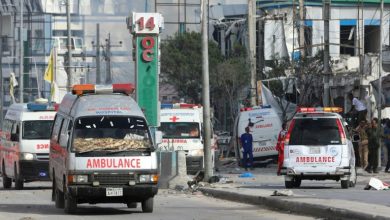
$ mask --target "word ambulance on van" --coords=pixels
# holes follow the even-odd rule
[[[281,129],[282,122],[274,109],[269,106],[259,106],[251,108],[242,108],[239,113],[236,119],[233,134],[234,146],[237,160],[240,161],[243,157],[241,147],[240,139],[241,135],[245,133],[245,128],[248,127],[250,128],[250,132],[253,137],[253,156],[254,160],[262,160],[270,158],[276,158],[278,154],[276,147],[278,135]]]
[[[171,151],[184,150],[186,154],[187,173],[195,173],[204,168],[204,157],[202,132],[203,114],[203,109],[200,105],[183,103],[178,103],[176,104],[161,104],[160,119],[161,125],[159,129],[163,134],[162,142],[159,146],[162,151]],[[212,146],[214,145],[213,151],[215,150],[215,142],[212,136]]]
[[[36,100],[40,103],[12,104],[9,108],[5,116],[1,136],[0,161],[0,170],[2,174],[4,188],[10,188],[13,180],[16,189],[23,189],[24,182],[49,180],[49,175],[48,171],[49,163],[49,144],[50,132],[56,112],[54,110],[54,106],[48,105],[47,100]],[[46,104],[41,102],[46,101]]]
[[[130,84],[115,84],[108,86],[103,86],[88,84],[73,86],[72,94],[67,94],[60,105],[55,120],[50,141],[50,176],[53,182],[52,189],[52,196],[57,208],[64,208],[67,213],[73,213],[79,203],[123,203],[130,207],[136,206],[137,202],[141,202],[143,212],[153,212],[153,198],[157,191],[158,176],[157,159],[154,146],[146,119],[138,104],[130,96],[135,88]]]

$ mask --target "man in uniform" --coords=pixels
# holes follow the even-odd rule
[[[240,139],[241,145],[241,146],[243,149],[243,161],[245,169],[247,171],[249,166],[252,170],[253,168],[253,138],[251,133],[250,135],[250,131],[249,127],[246,127],[245,129],[245,133],[241,135]],[[248,159],[248,155],[249,157],[249,162]]]

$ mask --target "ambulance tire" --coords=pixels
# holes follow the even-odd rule
[[[143,201],[142,202],[142,211],[146,213],[152,213],[153,211],[153,202],[154,198],[152,197],[151,197]]]
[[[2,175],[3,187],[4,189],[8,189],[11,188],[12,184],[12,179],[6,176],[4,163],[3,161],[3,168]]]
[[[299,188],[301,186],[301,182],[302,182],[301,178],[299,178],[295,177],[293,180],[293,184],[295,188]]]
[[[76,212],[77,206],[77,202],[76,198],[74,198],[67,193],[64,193],[65,197],[64,195],[65,201],[65,205],[64,209],[65,213],[70,214],[72,214]]]
[[[341,180],[341,188],[346,189],[348,189],[350,182],[349,180]]]
[[[14,166],[14,170],[15,180],[14,178],[15,184],[15,189],[18,190],[22,190],[24,186],[24,182],[22,178],[21,178],[19,174],[18,176],[16,165]]]
[[[294,181],[285,181],[285,188],[290,189],[290,188],[294,188]]]
[[[64,193],[62,192],[57,188],[55,188],[55,207],[61,209],[63,209],[65,207],[64,202]]]
[[[7,177],[5,173],[2,174],[3,187],[4,189],[8,189],[11,188],[12,184],[12,179],[8,177]]]
[[[56,187],[55,186],[55,181],[53,178],[52,185],[52,190],[51,201],[55,201],[56,196],[55,191]]]

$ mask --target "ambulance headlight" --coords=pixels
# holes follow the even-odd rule
[[[139,178],[139,182],[141,183],[150,182],[151,177],[149,176],[151,175],[140,175]]]
[[[151,183],[156,183],[158,182],[159,176],[157,175],[153,175],[155,174],[149,175],[150,174],[146,175],[139,175],[139,182],[142,183],[148,183],[153,182]]]
[[[20,160],[33,160],[35,159],[35,155],[31,153],[21,153],[20,156]]]
[[[73,175],[73,182],[76,183],[87,183],[88,181],[88,175]]]
[[[196,150],[189,150],[188,155],[189,156],[195,157],[196,156],[203,156],[204,154],[203,149],[198,149]]]

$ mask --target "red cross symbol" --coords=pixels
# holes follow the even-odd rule
[[[168,119],[172,121],[172,122],[176,122],[179,118],[175,116],[174,116],[171,118]]]

